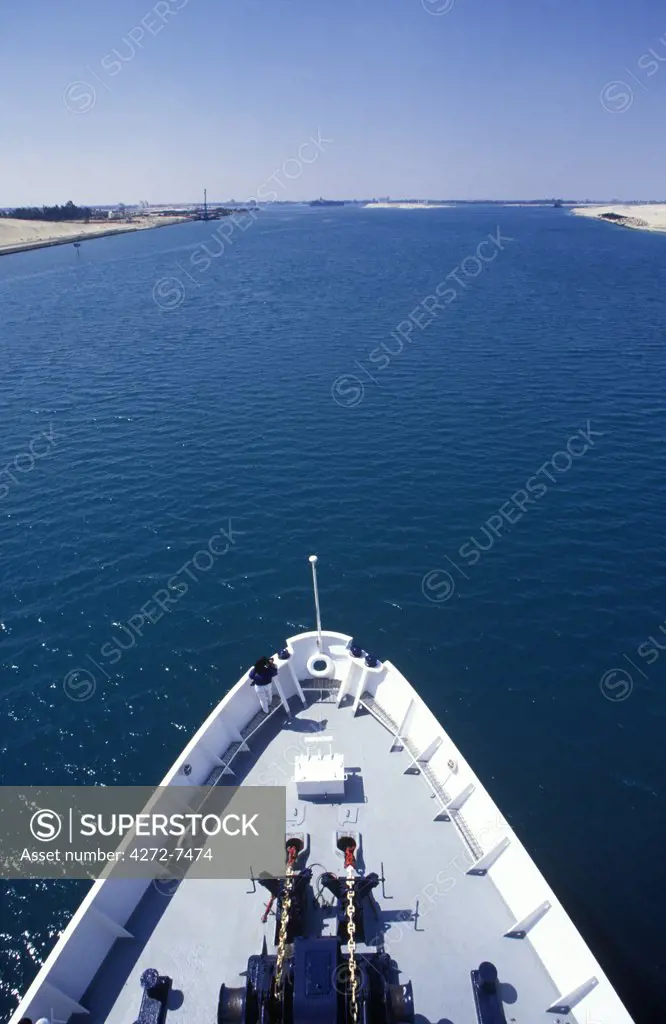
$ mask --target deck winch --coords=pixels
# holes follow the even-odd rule
[[[221,987],[218,1009],[218,1024],[413,1024],[414,1012],[411,982],[401,985],[392,980],[395,972],[389,954],[384,952],[366,953],[357,959],[358,982],[356,994],[357,1008],[355,1013],[352,1006],[349,958],[343,954],[340,940],[335,937],[314,938],[296,937],[284,963],[280,985],[276,989],[277,957],[267,953],[265,941],[261,954],[250,957],[247,964],[246,985],[242,988]]]
[[[301,839],[288,838],[285,875],[278,879],[257,879],[272,895],[261,920],[266,921],[272,905],[276,901],[275,953],[269,955],[265,937],[261,953],[250,957],[247,963],[246,984],[241,988],[221,987],[218,1008],[218,1024],[413,1024],[414,1010],[411,983],[397,984],[397,970],[389,954],[380,949],[357,952],[357,943],[365,943],[365,903],[381,879],[375,872],[365,876],[356,873],[356,839],[341,835],[336,844],[344,859],[345,875],[340,877],[328,871],[320,875],[320,882],[336,899],[337,934],[320,937],[321,918],[315,927],[307,919],[308,907],[321,911],[310,887],[311,869],[298,867],[298,860],[305,847]]]

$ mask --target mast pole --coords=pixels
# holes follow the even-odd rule
[[[321,616],[320,611],[318,587],[316,566],[318,559],[316,555],[312,555],[308,557],[312,567],[313,586],[315,602],[316,616],[316,620],[318,636],[317,644],[320,651],[322,650]]]

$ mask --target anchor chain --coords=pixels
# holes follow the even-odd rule
[[[297,851],[293,846],[289,846],[284,890],[281,902],[281,911],[280,928],[278,938],[274,984],[275,995],[279,998],[282,981],[286,951],[288,925],[295,879],[294,866]]]
[[[355,922],[354,887],[354,878],[350,876],[346,879],[347,889],[347,915],[348,949],[349,957],[348,961],[350,984],[350,996],[351,1016],[353,1024],[358,1024],[358,970],[356,958]]]

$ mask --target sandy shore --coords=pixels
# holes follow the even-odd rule
[[[574,215],[603,220],[609,223],[615,223],[621,226],[642,230],[657,231],[666,231],[666,204],[650,204],[648,205],[623,205],[576,207],[571,210]]]
[[[71,243],[109,235],[164,226],[182,222],[189,219],[182,217],[158,217],[144,216],[131,223],[110,221],[85,224],[81,222],[53,222],[0,218],[0,255],[12,253],[54,245]]]

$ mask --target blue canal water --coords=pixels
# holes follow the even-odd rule
[[[356,635],[366,647],[395,662],[419,690],[475,768],[575,920],[637,1020],[663,1020],[663,956],[666,682],[666,575],[664,485],[666,466],[666,238],[578,219],[561,210],[479,207],[421,211],[273,208],[233,227],[201,222],[0,258],[0,741],[3,784],[156,784],[209,711],[252,660],[313,623],[307,554],[319,553],[323,625]],[[84,883],[3,883],[0,926],[0,1012],[10,1012],[83,894]],[[161,615],[154,595],[166,587],[174,600]]]

